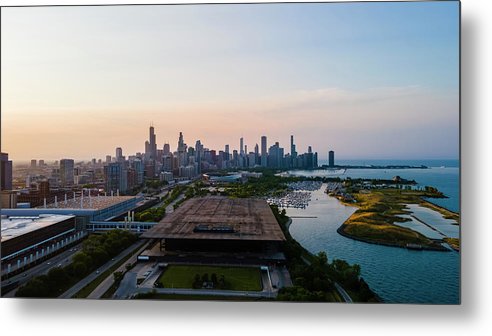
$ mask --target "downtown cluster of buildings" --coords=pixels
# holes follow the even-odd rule
[[[196,141],[194,146],[186,145],[182,131],[179,135],[176,150],[172,151],[169,143],[165,143],[161,149],[157,146],[154,126],[149,127],[149,139],[145,143],[145,152],[136,154],[128,157],[123,156],[122,148],[118,147],[114,158],[107,156],[104,171],[107,191],[124,192],[142,184],[145,178],[153,179],[158,178],[164,181],[172,181],[178,179],[191,179],[198,176],[202,173],[216,170],[244,168],[302,169],[313,169],[318,167],[318,155],[309,145],[307,153],[298,154],[293,136],[291,136],[290,153],[286,152],[277,142],[268,147],[267,137],[262,135],[259,146],[258,142],[250,152],[243,138],[239,138],[239,149],[232,149],[227,143],[222,150],[211,149],[206,147],[200,140]]]
[[[262,136],[252,149],[248,150],[243,138],[239,138],[239,149],[232,149],[227,143],[222,150],[212,149],[207,147],[198,139],[193,146],[187,144],[182,133],[180,132],[175,150],[172,151],[169,142],[158,148],[154,126],[150,126],[148,139],[145,143],[145,151],[134,155],[124,156],[122,147],[116,147],[115,156],[107,155],[104,161],[93,159],[88,162],[77,162],[72,159],[64,159],[48,164],[43,160],[31,160],[30,165],[23,168],[16,168],[16,172],[22,176],[21,181],[17,180],[12,186],[12,161],[8,160],[8,154],[2,152],[2,190],[24,189],[18,196],[20,202],[28,202],[33,206],[40,206],[47,197],[49,203],[56,196],[60,197],[68,190],[75,191],[88,186],[109,194],[124,194],[139,189],[146,180],[157,180],[170,182],[181,180],[189,180],[199,176],[203,173],[227,169],[269,168],[276,169],[314,169],[318,167],[318,155],[309,145],[306,153],[298,153],[294,140],[294,136],[290,136],[290,151],[285,150],[277,141],[269,146],[267,136]],[[328,155],[329,159],[329,166],[334,166],[334,152],[330,151]]]

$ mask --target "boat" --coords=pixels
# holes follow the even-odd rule
[[[424,249],[423,248],[422,245],[418,244],[411,243],[407,243],[406,246],[407,249],[420,250]]]

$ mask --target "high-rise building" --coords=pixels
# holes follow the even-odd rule
[[[154,127],[152,126],[150,126],[149,131],[149,156],[150,160],[156,160],[157,154],[156,136],[154,131]]]
[[[272,168],[282,168],[283,165],[284,149],[279,146],[279,142],[275,142],[275,144],[269,148],[268,157],[268,166]]]
[[[145,159],[148,160],[149,160],[151,155],[150,150],[150,143],[147,139],[145,142]]]
[[[335,163],[335,155],[334,151],[329,151],[328,155],[329,161],[329,167],[334,167]]]
[[[112,163],[111,162],[111,156],[110,155],[106,155],[106,164]]]
[[[250,152],[247,156],[248,160],[248,167],[252,168],[253,167],[256,165],[256,156],[254,152]]]
[[[65,187],[70,186],[74,184],[74,160],[72,159],[61,159],[60,162],[60,183],[62,187]]]
[[[32,168],[36,168],[37,164],[37,160],[36,159],[32,159],[31,162],[30,167]]]
[[[144,181],[144,166],[143,162],[139,159],[134,159],[131,164],[131,167],[135,170],[136,174],[136,181],[138,185],[142,185]]]
[[[259,149],[259,145],[257,143],[254,148],[255,158],[255,165],[259,165],[260,163]]]
[[[291,161],[292,166],[294,166],[294,163],[297,157],[296,146],[294,143],[294,137],[295,136],[291,135],[291,148],[290,153],[291,159],[292,163]]]
[[[116,154],[115,152],[116,156],[114,157],[116,157],[116,161],[119,162],[122,160],[123,154],[122,149],[121,147],[117,147],[116,150]]]
[[[119,192],[123,193],[127,191],[127,171],[125,168],[123,163],[119,162],[115,162],[108,165],[104,166],[105,186],[106,192],[111,192],[115,193]]]
[[[261,165],[262,167],[266,167],[267,165],[267,138],[266,136],[262,136],[261,139]]]
[[[45,161],[42,159],[40,159],[38,163],[38,164],[40,167],[44,167],[45,165]]]
[[[185,143],[184,144],[184,140],[182,132],[179,133],[178,146],[178,167],[181,166],[186,166],[188,161],[187,154],[187,147]]]
[[[237,150],[233,150],[232,159],[232,163],[230,164],[234,167],[238,167],[239,165],[239,155]]]
[[[167,154],[163,155],[163,161],[162,170],[165,172],[172,172],[173,170],[173,156],[170,152],[170,154]]]
[[[163,155],[167,155],[170,154],[170,147],[169,143],[165,143],[163,147]]]
[[[197,174],[201,174],[202,166],[202,159],[204,155],[204,148],[200,140],[197,140],[195,145],[196,153],[196,172]]]
[[[242,157],[245,153],[244,148],[244,140],[242,136],[240,139],[240,154]]]
[[[4,153],[2,152],[0,156],[1,161],[0,168],[1,181],[0,186],[0,190],[12,190],[12,161],[8,159],[8,153]]]

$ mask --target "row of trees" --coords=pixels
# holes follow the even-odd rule
[[[340,283],[345,289],[350,291],[353,299],[360,302],[377,301],[377,298],[360,276],[360,266],[356,264],[350,266],[346,261],[334,259],[330,264],[325,252],[321,252],[315,255],[311,254],[302,247],[298,242],[293,239],[288,230],[286,225],[289,219],[286,214],[285,208],[280,211],[277,205],[270,206],[287,239],[282,249],[287,258],[287,264],[294,286],[280,289],[277,299],[283,301],[327,301],[332,297],[329,293],[334,291],[334,282]]]
[[[218,278],[216,273],[212,273],[210,277],[210,279],[208,273],[204,273],[204,274],[200,276],[200,274],[195,274],[194,281],[192,285],[192,288],[196,289],[207,288],[222,289],[226,289],[226,285],[225,276],[221,274]]]
[[[73,256],[72,263],[64,267],[54,267],[45,275],[38,276],[31,279],[23,286],[18,289],[16,293],[16,297],[57,297],[64,292],[74,284],[132,244],[137,240],[137,236],[130,232],[122,230],[112,230],[100,235],[91,235],[83,242],[83,246],[81,250]]]

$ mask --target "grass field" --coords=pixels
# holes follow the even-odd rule
[[[193,288],[194,279],[196,274],[202,275],[207,273],[209,277],[214,273],[219,277],[224,274],[227,290],[248,291],[262,291],[261,274],[259,268],[245,267],[227,267],[213,266],[191,265],[169,265],[158,280],[164,288]]]

